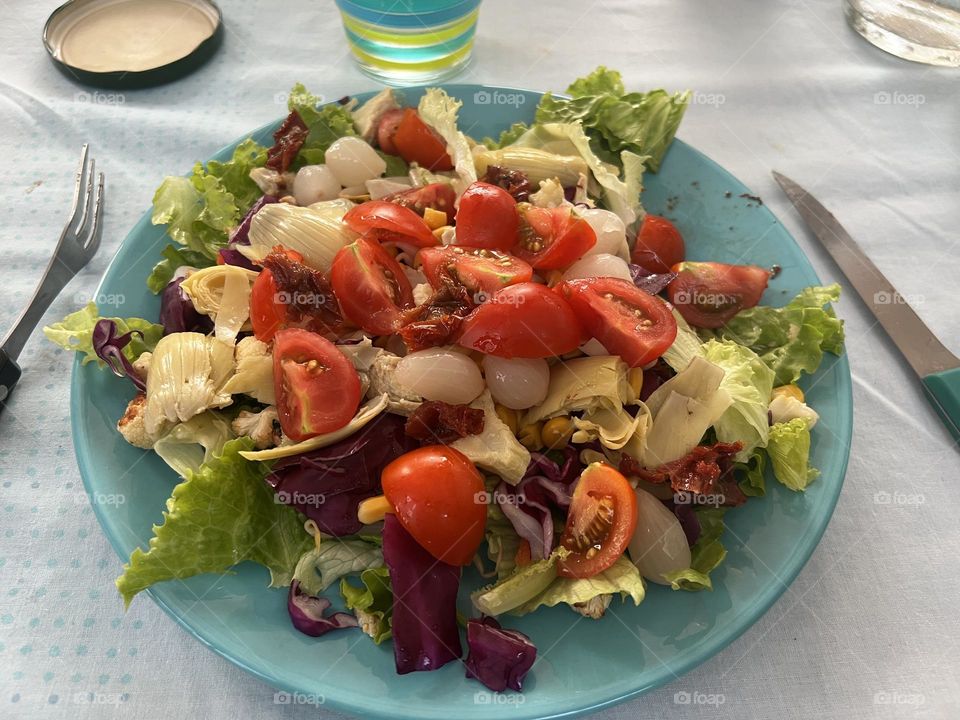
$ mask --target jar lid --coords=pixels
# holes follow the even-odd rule
[[[70,0],[50,14],[44,28],[43,41],[46,49],[56,66],[71,79],[90,85],[113,88],[145,87],[171,81],[195,70],[213,54],[222,40],[222,19],[219,7],[211,0]]]

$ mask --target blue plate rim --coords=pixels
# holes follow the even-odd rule
[[[517,719],[546,720],[577,717],[630,700],[671,682],[705,662],[730,645],[758,621],[793,583],[819,545],[838,503],[849,462],[853,423],[852,381],[848,356],[845,352],[833,362],[847,391],[839,404],[841,425],[840,430],[847,440],[839,465],[838,482],[830,486],[833,492],[813,529],[781,568],[777,583],[773,583],[744,610],[750,615],[748,620],[738,623],[733,631],[691,651],[689,657],[675,665],[660,663],[672,674],[624,692],[616,690],[608,696],[567,710],[548,714],[527,715],[522,712],[522,706],[515,706]],[[300,688],[274,673],[262,671],[247,663],[242,657],[221,647],[179,615],[175,609],[150,588],[145,591],[169,617],[206,647],[241,669],[277,689],[291,693],[301,692]],[[74,450],[84,487],[90,498],[95,491],[91,483],[94,472],[86,429],[81,421],[80,404],[82,400],[78,378],[82,364],[79,355],[74,361],[71,376],[70,408]],[[357,715],[403,720],[420,717],[353,696],[349,700],[340,698],[335,691],[324,697],[325,706]],[[435,83],[429,85],[405,87],[397,90],[419,91],[427,87],[442,87],[456,98],[480,90],[492,90],[542,95],[543,91],[507,86],[460,83]],[[107,520],[105,506],[91,502],[95,517],[118,557],[126,564],[128,557],[120,538]],[[129,237],[144,227],[152,227],[150,220],[151,211],[147,210],[133,226],[118,247],[97,287],[96,295],[104,294],[104,282],[111,275]],[[677,137],[673,142],[680,144],[729,180],[732,188],[749,189],[728,170],[699,150]],[[282,118],[262,125],[219,149],[211,158],[230,153],[237,144],[249,137],[277,127]],[[786,227],[765,203],[758,208],[774,223],[780,225],[796,250],[809,262],[806,254]],[[822,284],[811,263],[809,272]]]

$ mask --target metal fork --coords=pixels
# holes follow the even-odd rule
[[[24,345],[48,307],[65,286],[95,255],[101,241],[104,182],[103,173],[95,174],[95,161],[89,154],[89,147],[85,143],[82,148],[80,165],[77,171],[71,215],[60,237],[55,251],[31,300],[0,345],[0,410],[21,375],[21,371],[16,361]]]

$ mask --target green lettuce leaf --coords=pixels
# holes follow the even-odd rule
[[[839,301],[840,285],[834,284],[829,286],[806,288],[782,308],[759,306],[740,312],[719,331],[720,336],[751,347],[775,373],[775,386],[796,382],[802,373],[814,373],[820,366],[825,351],[839,356],[842,351],[844,336],[843,322],[837,318],[830,304]]]
[[[744,462],[738,462],[733,465],[739,479],[738,486],[746,496],[765,496],[765,471],[767,455],[764,449],[756,448]]]
[[[695,511],[701,527],[701,534],[697,541],[691,548],[691,564],[690,568],[672,573],[665,574],[664,578],[671,583],[672,589],[691,591],[712,590],[712,582],[709,574],[722,563],[728,553],[720,541],[724,530],[723,517],[727,509],[722,508],[697,508]]]
[[[311,94],[301,83],[297,83],[290,92],[288,99],[288,107],[290,111],[296,110],[308,128],[307,137],[294,163],[294,169],[303,165],[320,164],[325,163],[325,152],[334,141],[345,136],[353,136],[357,134],[350,109],[337,103],[323,104],[322,99]]]
[[[380,546],[360,540],[333,538],[324,538],[318,546],[303,554],[294,571],[294,577],[309,595],[318,596],[328,587],[344,576],[383,565],[383,554]]]
[[[458,180],[453,184],[459,193],[477,179],[477,173],[470,145],[466,137],[458,128],[458,115],[463,102],[449,96],[446,92],[438,88],[428,88],[421,98],[418,107],[418,114],[425,123],[435,130],[446,143],[448,153],[453,163]]]
[[[494,564],[498,580],[502,580],[513,572],[516,566],[515,559],[521,540],[512,525],[495,502],[489,502],[487,508],[487,518],[485,530],[488,557]],[[492,493],[500,479],[495,482],[487,484],[487,492]]]
[[[147,280],[148,289],[155,294],[162,292],[170,282],[179,267],[188,266],[200,269],[214,264],[210,258],[200,253],[183,248],[168,244],[161,253],[163,259],[155,265]]]
[[[726,372],[720,386],[727,391],[733,400],[733,404],[728,408],[714,426],[718,441],[725,442],[741,441],[744,447],[736,459],[743,461],[751,454],[755,447],[766,447],[769,433],[768,408],[774,377],[773,371],[749,348],[728,340],[724,341],[710,340],[702,346],[706,359],[723,368]]]
[[[521,122],[515,122],[507,129],[502,132],[497,140],[488,137],[483,139],[483,144],[490,149],[498,149],[512,144],[530,128],[528,124]]]
[[[512,610],[512,614],[521,615],[530,613],[542,606],[552,607],[560,603],[571,605],[586,603],[599,596],[619,594],[622,599],[631,598],[635,605],[639,605],[645,595],[645,586],[637,567],[625,556],[621,556],[609,569],[589,578],[557,578],[545,589],[533,598]]]
[[[270,569],[272,587],[289,585],[297,561],[314,543],[303,527],[304,518],[291,507],[275,502],[272,491],[263,479],[270,470],[265,463],[245,460],[238,452],[253,450],[253,441],[247,437],[227,442],[221,455],[208,462],[173,489],[161,525],[155,525],[148,549],[135,548],[116,585],[127,607],[136,594],[158,582],[176,578],[181,579],[208,572],[225,573],[239,563],[249,559]]]
[[[767,448],[775,477],[782,484],[794,491],[802,491],[820,475],[819,471],[809,465],[809,456],[811,439],[809,422],[803,418],[795,418],[787,422],[774,424],[770,429],[769,440]]]
[[[391,155],[377,149],[377,154],[383,159],[386,164],[386,169],[384,173],[384,177],[395,177],[406,176],[409,171],[409,166],[404,159],[396,155]]]
[[[673,343],[663,355],[663,360],[676,372],[680,372],[687,368],[693,358],[697,356],[704,356],[704,351],[700,337],[690,326],[674,307],[672,312],[677,323],[678,329],[677,335]]]
[[[550,557],[516,568],[510,575],[494,584],[480,589],[470,595],[475,607],[484,614],[494,616],[510,611],[525,604],[547,589],[557,576],[556,562],[570,552],[561,546],[554,550]]]
[[[42,328],[47,339],[65,349],[83,354],[82,363],[97,362],[101,368],[106,364],[96,356],[92,343],[92,332],[97,321],[101,319],[96,303],[91,302],[81,309],[66,316],[62,321]],[[129,360],[134,361],[145,351],[152,351],[163,335],[163,326],[140,318],[114,318],[109,318],[115,323],[119,336],[131,331],[137,331],[143,335],[134,334],[131,341],[122,351]]]
[[[385,566],[364,570],[360,575],[361,587],[354,586],[345,578],[341,579],[340,588],[341,594],[348,609],[353,610],[360,623],[362,630],[378,644],[392,636],[392,620],[393,596],[388,570]]]
[[[647,168],[656,172],[677,130],[690,100],[690,92],[670,94],[663,90],[655,90],[644,93],[626,93],[619,73],[601,66],[591,74],[572,83],[567,89],[570,99],[560,98],[550,93],[545,94],[539,103],[536,113],[536,123],[581,123],[590,136],[593,152],[603,161],[615,164],[620,164],[623,150],[644,158]]]

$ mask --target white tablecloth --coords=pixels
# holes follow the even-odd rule
[[[622,70],[628,87],[692,88],[698,92],[679,134],[746,181],[788,225],[827,282],[840,274],[808,235],[769,175],[774,167],[798,180],[827,204],[945,343],[960,352],[958,229],[960,225],[960,99],[956,72],[914,65],[874,50],[844,25],[839,0],[784,2],[725,2],[609,0],[534,2],[486,0],[473,65],[461,80],[559,90],[600,63]],[[835,516],[808,566],[766,616],[715,658],[658,691],[600,714],[604,718],[960,718],[960,634],[956,606],[960,596],[960,455],[928,407],[906,364],[847,285],[839,311],[847,323],[847,346],[854,376],[855,430],[849,471]],[[161,176],[180,173],[231,139],[283,113],[281,93],[298,80],[329,98],[374,86],[350,64],[333,2],[221,0],[227,31],[223,48],[204,69],[174,84],[150,90],[91,95],[56,72],[39,41],[43,21],[59,0],[3,0],[0,33],[0,194],[0,329],[6,328],[31,294],[66,215],[78,147],[89,140],[109,180],[103,249],[47,312],[53,322],[89,297],[118,244],[146,207]],[[0,419],[0,717],[317,718],[317,709],[275,705],[273,691],[202,647],[150,602],[136,602],[126,615],[112,585],[122,564],[107,544],[84,498],[72,451],[67,403],[71,357],[46,343],[37,331],[20,359],[25,373],[8,411]],[[886,493],[905,502],[877,503],[877,493]]]

